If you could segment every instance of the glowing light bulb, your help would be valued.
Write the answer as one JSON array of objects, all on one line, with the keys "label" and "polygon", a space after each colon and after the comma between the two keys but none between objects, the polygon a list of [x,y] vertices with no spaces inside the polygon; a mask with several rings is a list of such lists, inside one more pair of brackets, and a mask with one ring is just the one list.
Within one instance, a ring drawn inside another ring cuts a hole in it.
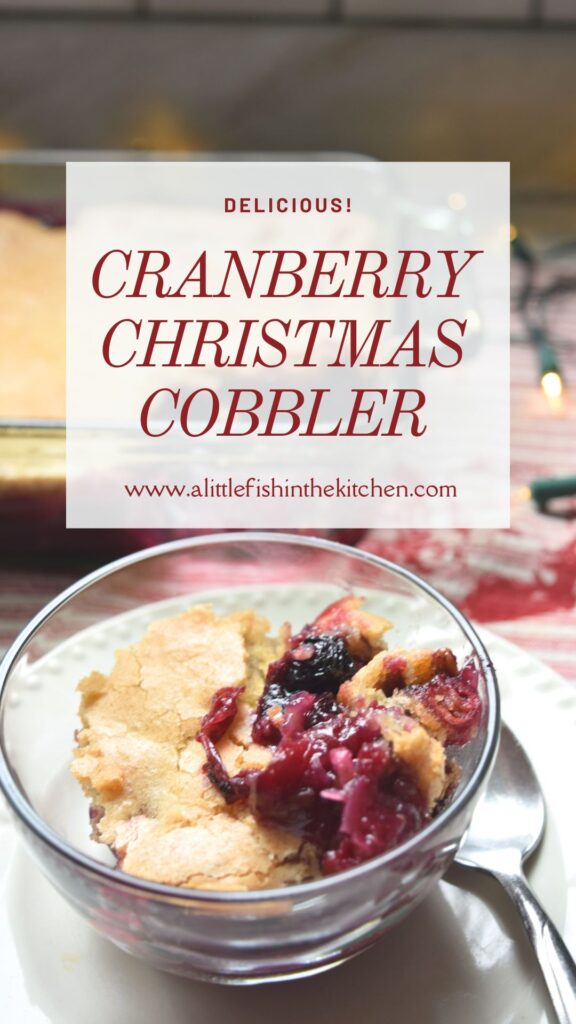
[{"label": "glowing light bulb", "polygon": [[470,333],[477,333],[481,328],[481,320],[480,315],[476,309],[470,309],[465,312],[465,318],[467,322]]},{"label": "glowing light bulb", "polygon": [[532,496],[532,492],[529,486],[525,485],[516,489],[511,495],[513,504],[522,503],[530,500]]},{"label": "glowing light bulb", "polygon": [[552,399],[556,399],[561,397],[563,390],[563,384],[562,379],[559,373],[555,371],[549,371],[544,374],[541,379],[541,386],[547,398]]},{"label": "glowing light bulb", "polygon": [[459,192],[454,192],[449,195],[447,200],[449,208],[455,211],[460,211],[464,209],[467,204],[467,200],[465,195]]},{"label": "glowing light bulb", "polygon": [[559,372],[555,370],[549,370],[542,375],[541,380],[541,386],[551,412],[556,415],[562,415],[564,411],[563,382],[562,378]]}]

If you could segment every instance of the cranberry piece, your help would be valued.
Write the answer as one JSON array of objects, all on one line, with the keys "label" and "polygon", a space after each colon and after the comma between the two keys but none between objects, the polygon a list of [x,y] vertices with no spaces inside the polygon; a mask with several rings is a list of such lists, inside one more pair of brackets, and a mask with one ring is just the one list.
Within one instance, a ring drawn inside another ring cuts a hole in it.
[{"label": "cranberry piece", "polygon": [[221,739],[227,729],[232,722],[237,712],[238,699],[244,690],[244,686],[220,688],[212,698],[210,709],[202,719],[198,739],[202,734],[215,742]]},{"label": "cranberry piece", "polygon": [[89,820],[92,825],[95,826],[101,821],[105,813],[105,808],[101,806],[97,806],[91,805],[89,809]]},{"label": "cranberry piece", "polygon": [[[262,822],[302,836],[316,845],[322,857],[324,873],[342,870],[385,851],[414,833],[426,820],[424,801],[417,787],[382,736],[378,711],[370,708],[358,715],[342,711],[328,720],[301,732],[288,730],[283,736],[268,766],[252,776],[249,786],[251,811]],[[298,714],[305,714],[304,700],[311,695],[301,695]]]},{"label": "cranberry piece", "polygon": [[346,637],[354,627],[353,617],[362,601],[350,595],[334,602],[325,608],[316,617],[312,623],[304,626],[302,630],[292,638],[292,643],[295,647],[312,635],[330,633]]},{"label": "cranberry piece", "polygon": [[[395,756],[389,743],[382,737],[379,708],[373,706],[356,713],[338,709],[331,694],[317,695],[304,691],[291,695],[277,728],[280,740],[267,767],[229,775],[215,746],[233,717],[241,688],[227,688],[216,694],[198,737],[207,754],[206,773],[229,803],[239,800],[247,801],[255,817],[264,824],[289,831],[314,843],[320,853],[323,873],[332,873],[360,863],[393,847],[420,829],[427,819],[424,800],[408,771]],[[328,716],[313,724],[309,720],[314,714]]]},{"label": "cranberry piece", "polygon": [[239,789],[225,767],[215,744],[224,734],[236,715],[238,700],[245,687],[223,687],[214,694],[209,710],[203,718],[196,738],[203,746],[206,756],[206,762],[203,769],[212,783],[221,793],[227,803],[235,802],[239,795]]},{"label": "cranberry piece", "polygon": [[350,678],[364,663],[349,653],[344,636],[327,633],[316,635],[310,635],[296,643],[292,641],[288,650],[276,661],[269,665],[264,691],[258,704],[256,721],[253,730],[253,740],[266,745],[278,743],[281,734],[277,724],[270,721],[269,713],[272,708],[285,709],[296,693],[306,691],[317,696],[315,704],[308,709],[309,714],[303,727],[307,728],[331,716],[338,709],[334,697],[341,683]]},{"label": "cranberry piece", "polygon": [[355,781],[354,790],[349,798],[336,843],[324,853],[322,860],[323,874],[332,874],[354,866],[397,846],[423,827],[427,820],[421,797],[414,784],[405,776],[399,774],[389,781],[387,789],[374,790],[366,779],[361,778]]},{"label": "cranberry piece", "polygon": [[443,674],[438,675],[428,683],[410,688],[416,698],[438,719],[445,731],[447,745],[463,745],[473,737],[480,723],[481,715],[481,701],[478,691],[478,671],[475,663],[469,660],[455,677]]},{"label": "cranberry piece", "polygon": [[327,607],[309,624],[288,640],[286,652],[268,667],[264,691],[258,704],[256,720],[253,729],[253,740],[264,745],[277,745],[282,734],[276,713],[271,717],[270,712],[277,709],[281,715],[291,702],[294,694],[304,691],[315,694],[317,699],[309,709],[303,721],[303,728],[309,728],[335,715],[340,708],[334,699],[341,684],[352,677],[374,655],[371,646],[359,633],[354,617],[358,615],[359,598],[345,597]]},{"label": "cranberry piece", "polygon": [[289,737],[303,731],[309,726],[308,719],[315,703],[315,695],[306,691],[294,695],[286,705],[279,729],[282,737]]},{"label": "cranberry piece", "polygon": [[323,722],[326,722],[339,713],[341,706],[330,691],[325,693],[321,693],[315,697],[314,702],[310,709],[306,714],[305,727],[310,728]]},{"label": "cranberry piece", "polygon": [[[254,741],[266,746],[277,745],[284,734],[295,729],[291,725],[294,721],[293,708],[298,708],[298,727],[302,730],[308,729],[335,716],[341,709],[333,694],[329,692],[316,695],[303,691],[292,694],[287,693],[277,684],[273,684],[267,688],[258,706],[257,716],[252,729],[252,737]],[[269,716],[268,711],[273,708],[277,709],[278,715],[273,718]]]},{"label": "cranberry piece", "polygon": [[[279,742],[281,734],[278,726],[269,714],[274,708],[282,712],[290,699],[290,695],[280,684],[273,681],[267,681],[257,706],[256,716],[252,730],[252,737],[255,742],[265,746],[275,745]],[[271,674],[269,668],[267,676]]]},{"label": "cranberry piece", "polygon": [[344,637],[327,633],[314,636],[309,636],[300,644],[287,652],[270,667],[268,679],[288,692],[304,690],[315,693],[331,692],[335,694],[342,682],[350,678],[361,666],[361,662],[349,653]]}]

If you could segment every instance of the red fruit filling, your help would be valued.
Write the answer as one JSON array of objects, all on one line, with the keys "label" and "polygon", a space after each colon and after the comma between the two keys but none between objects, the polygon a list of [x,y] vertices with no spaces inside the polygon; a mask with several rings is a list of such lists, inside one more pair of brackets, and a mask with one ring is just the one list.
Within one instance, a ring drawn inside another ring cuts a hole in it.
[{"label": "red fruit filling", "polygon": [[281,735],[275,720],[280,712],[285,712],[293,700],[303,691],[315,697],[307,707],[306,728],[338,711],[335,695],[341,683],[352,676],[365,663],[349,654],[344,637],[329,634],[308,637],[268,667],[264,690],[259,702],[253,730],[253,740],[264,745],[277,744]]},{"label": "red fruit filling", "polygon": [[264,690],[259,702],[253,733],[254,741],[264,745],[276,744],[280,737],[279,729],[270,716],[271,711],[283,711],[297,693],[303,690],[316,695],[314,706],[310,706],[306,726],[310,726],[336,713],[338,708],[333,699],[341,685],[370,660],[374,652],[350,625],[350,611],[356,607],[356,599],[346,598],[327,607],[314,621],[288,640],[288,649],[279,659],[269,665]]},{"label": "red fruit filling", "polygon": [[302,630],[292,638],[292,643],[296,646],[313,633],[329,633],[341,635],[350,634],[354,629],[354,614],[358,615],[359,599],[353,596],[349,596],[338,600],[328,606],[317,616],[312,624],[304,626]]},{"label": "red fruit filling", "polygon": [[210,709],[201,721],[201,726],[196,738],[203,746],[206,756],[204,770],[210,780],[220,791],[227,803],[235,801],[239,796],[238,788],[224,766],[222,759],[215,745],[224,734],[236,715],[238,700],[245,687],[224,687],[216,692],[212,700]]},{"label": "red fruit filling", "polygon": [[443,674],[435,676],[429,683],[409,687],[410,693],[430,711],[443,727],[446,745],[461,746],[468,742],[476,732],[481,716],[481,702],[478,690],[478,672],[473,662],[468,661],[457,675],[451,676]]},{"label": "red fruit filling", "polygon": [[343,711],[327,721],[301,732],[294,731],[292,716],[288,718],[288,731],[282,723],[282,737],[268,766],[249,778],[249,805],[255,817],[263,822],[302,836],[318,846],[324,874],[340,871],[382,853],[401,842],[423,826],[426,820],[425,803],[415,784],[382,736],[378,710],[369,708],[358,714]]},{"label": "red fruit filling", "polygon": [[[391,745],[382,737],[381,714],[394,714],[394,707],[383,709],[374,703],[367,707],[345,708],[336,701],[335,692],[374,654],[355,633],[347,634],[345,601],[330,607],[314,622],[288,641],[288,651],[269,666],[252,733],[254,742],[275,747],[269,765],[230,776],[215,745],[234,719],[242,687],[223,688],[216,693],[197,737],[206,752],[205,772],[227,802],[245,801],[257,820],[302,837],[316,846],[324,875],[334,873],[361,863],[400,844],[421,829],[430,818],[426,801],[412,776],[409,766],[394,755]],[[438,674],[428,683],[403,688],[411,701],[396,713],[418,715],[418,706],[435,717],[447,745],[462,745],[470,740],[480,721],[481,703],[478,691],[478,670],[471,660],[458,672],[453,653],[443,650],[443,659],[437,666]],[[400,687],[405,674],[399,658],[398,673]]]},{"label": "red fruit filling", "polygon": [[205,717],[198,738],[207,753],[206,774],[228,802],[245,800],[257,820],[301,836],[317,846],[325,875],[360,863],[397,845],[420,829],[428,819],[424,800],[410,774],[393,753],[390,744],[382,738],[378,709],[373,706],[357,714],[343,710],[324,721],[306,728],[306,717],[314,707],[315,697],[309,693],[299,693],[290,703],[280,724],[280,739],[269,764],[263,769],[246,771],[230,777],[211,738],[218,733],[239,692],[228,689],[215,695],[213,706]]}]

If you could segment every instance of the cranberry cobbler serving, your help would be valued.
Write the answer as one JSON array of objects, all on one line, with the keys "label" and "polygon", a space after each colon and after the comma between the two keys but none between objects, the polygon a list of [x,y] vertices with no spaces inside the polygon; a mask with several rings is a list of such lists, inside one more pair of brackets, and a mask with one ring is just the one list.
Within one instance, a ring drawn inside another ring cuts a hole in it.
[{"label": "cranberry cobbler serving", "polygon": [[329,606],[296,634],[286,625],[277,637],[270,636],[268,622],[250,609],[218,617],[209,605],[198,605],[176,617],[154,622],[140,642],[118,652],[110,676],[94,672],[80,683],[82,728],[78,732],[72,771],[90,800],[93,838],[109,846],[123,871],[159,883],[211,890],[251,890],[303,882],[350,868],[397,846],[424,827],[449,800],[459,776],[452,748],[466,744],[478,729],[481,713],[477,667],[472,659],[459,666],[451,649],[388,649],[384,638],[391,624],[363,609],[361,598],[349,596]]}]

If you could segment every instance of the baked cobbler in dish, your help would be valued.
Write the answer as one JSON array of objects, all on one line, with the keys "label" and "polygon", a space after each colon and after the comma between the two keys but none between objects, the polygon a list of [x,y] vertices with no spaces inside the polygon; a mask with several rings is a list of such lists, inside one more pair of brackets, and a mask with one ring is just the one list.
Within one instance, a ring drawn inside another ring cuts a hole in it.
[{"label": "baked cobbler in dish", "polygon": [[65,256],[66,246],[64,229],[47,227],[38,220],[16,212],[0,210],[0,389],[0,419],[60,421],[65,418]]},{"label": "baked cobbler in dish", "polygon": [[384,639],[390,623],[363,610],[361,598],[346,597],[326,609],[295,635],[287,625],[276,638],[269,635],[269,623],[251,609],[220,617],[208,606],[197,606],[176,617],[152,623],[142,641],[118,653],[109,677],[95,672],[81,682],[81,722],[72,770],[89,798],[94,838],[110,847],[123,871],[159,883],[213,890],[252,890],[302,882],[353,867],[398,845],[424,827],[449,799],[459,774],[449,748],[467,743],[478,729],[481,711],[477,668],[472,660],[459,667],[451,650],[388,650]]}]

